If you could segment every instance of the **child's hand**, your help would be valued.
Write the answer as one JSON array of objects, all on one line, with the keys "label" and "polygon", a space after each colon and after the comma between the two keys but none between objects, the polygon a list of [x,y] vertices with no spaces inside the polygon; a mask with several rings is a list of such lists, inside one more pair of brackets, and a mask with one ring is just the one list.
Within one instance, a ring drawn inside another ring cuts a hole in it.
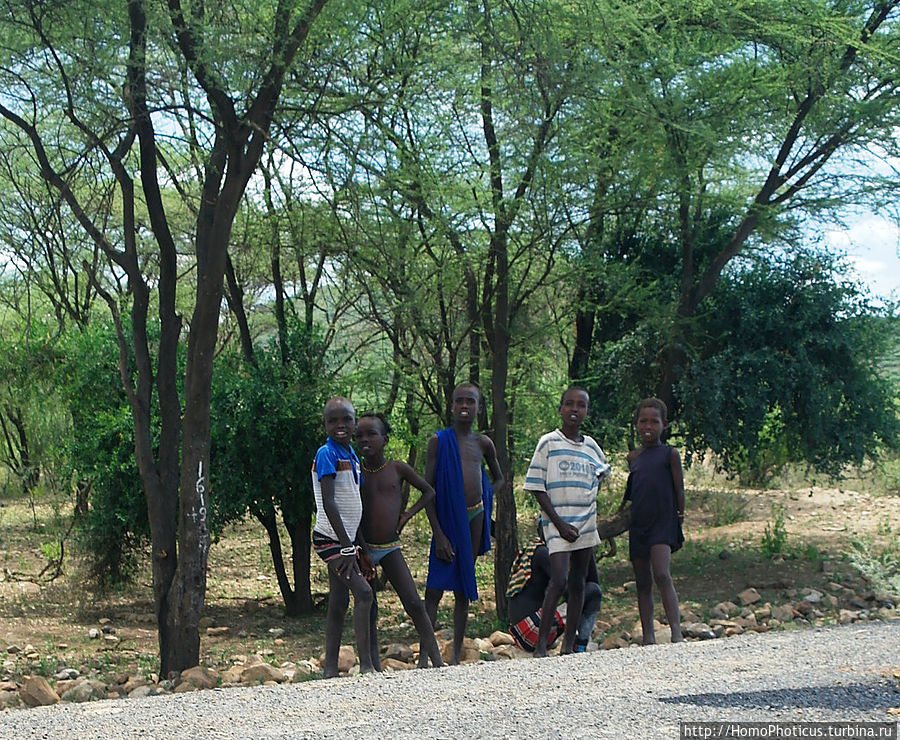
[{"label": "child's hand", "polygon": [[376,575],[376,568],[370,554],[366,551],[360,553],[359,559],[363,576],[368,580],[373,580]]},{"label": "child's hand", "polygon": [[411,515],[405,510],[400,516],[398,522],[396,530],[397,535],[399,536],[406,525],[411,519]]},{"label": "child's hand", "polygon": [[559,529],[560,536],[569,542],[574,542],[579,538],[580,534],[579,530],[574,526],[564,521]]},{"label": "child's hand", "polygon": [[449,562],[453,560],[454,552],[451,544],[448,538],[441,532],[434,535],[435,543],[435,553],[438,558],[444,561]]},{"label": "child's hand", "polygon": [[349,579],[353,573],[359,573],[360,571],[356,554],[352,555],[340,555],[335,565],[335,569],[338,575],[347,579]]}]

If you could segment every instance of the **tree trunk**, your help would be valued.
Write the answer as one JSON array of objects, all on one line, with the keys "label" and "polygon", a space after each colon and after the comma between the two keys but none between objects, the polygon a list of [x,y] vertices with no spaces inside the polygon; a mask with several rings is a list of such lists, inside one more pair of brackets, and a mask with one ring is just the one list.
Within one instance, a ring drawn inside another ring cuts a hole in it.
[{"label": "tree trunk", "polygon": [[292,553],[294,588],[288,578],[282,553],[281,542],[274,510],[264,512],[254,511],[254,515],[267,532],[270,552],[277,580],[284,604],[286,617],[296,617],[312,611],[312,602],[310,586],[310,543],[311,515],[302,516],[295,522],[284,521],[291,543]]},{"label": "tree trunk", "polygon": [[311,547],[312,511],[299,515],[296,521],[285,522],[291,542],[292,550],[294,585],[294,604],[287,611],[287,616],[296,616],[312,613],[314,606],[311,591],[310,569]]}]

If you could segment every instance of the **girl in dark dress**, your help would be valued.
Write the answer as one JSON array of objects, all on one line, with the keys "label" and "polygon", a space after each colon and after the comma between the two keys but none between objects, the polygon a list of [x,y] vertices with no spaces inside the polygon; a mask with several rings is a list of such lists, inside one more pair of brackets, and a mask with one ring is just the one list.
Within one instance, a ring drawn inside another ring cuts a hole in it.
[{"label": "girl in dark dress", "polygon": [[682,642],[678,598],[669,569],[671,553],[680,548],[683,542],[682,526],[685,500],[682,464],[677,448],[662,443],[661,436],[667,424],[667,408],[661,399],[649,398],[639,402],[635,423],[642,446],[628,453],[630,473],[625,496],[632,501],[629,552],[635,575],[639,611],[643,634],[643,644],[655,644],[652,585],[656,583],[671,630],[671,642]]}]

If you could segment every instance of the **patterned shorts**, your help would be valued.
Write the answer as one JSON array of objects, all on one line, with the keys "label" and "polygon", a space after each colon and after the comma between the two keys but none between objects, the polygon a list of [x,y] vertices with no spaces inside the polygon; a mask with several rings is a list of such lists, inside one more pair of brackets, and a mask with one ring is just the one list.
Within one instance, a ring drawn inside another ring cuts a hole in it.
[{"label": "patterned shorts", "polygon": [[[541,619],[541,608],[508,628],[519,647],[529,652],[533,652],[537,642]],[[554,615],[554,622],[551,626],[548,634],[547,647],[551,647],[559,636],[564,632],[565,626],[564,621],[558,610]]]}]

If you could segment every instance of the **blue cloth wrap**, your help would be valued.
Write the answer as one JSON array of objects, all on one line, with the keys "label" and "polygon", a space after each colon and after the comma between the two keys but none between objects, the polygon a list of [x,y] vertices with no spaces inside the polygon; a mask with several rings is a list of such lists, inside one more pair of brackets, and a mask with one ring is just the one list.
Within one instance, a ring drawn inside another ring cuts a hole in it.
[{"label": "blue cloth wrap", "polygon": [[[478,598],[474,563],[459,449],[455,432],[451,427],[437,432],[438,442],[437,457],[434,470],[437,517],[441,528],[454,548],[454,558],[449,562],[439,559],[435,553],[435,545],[432,537],[429,559],[429,568],[426,586],[446,591],[462,592],[470,601]],[[491,549],[490,534],[493,500],[493,488],[487,475],[482,467],[482,499],[484,506],[484,524],[478,554],[483,554]]]}]

